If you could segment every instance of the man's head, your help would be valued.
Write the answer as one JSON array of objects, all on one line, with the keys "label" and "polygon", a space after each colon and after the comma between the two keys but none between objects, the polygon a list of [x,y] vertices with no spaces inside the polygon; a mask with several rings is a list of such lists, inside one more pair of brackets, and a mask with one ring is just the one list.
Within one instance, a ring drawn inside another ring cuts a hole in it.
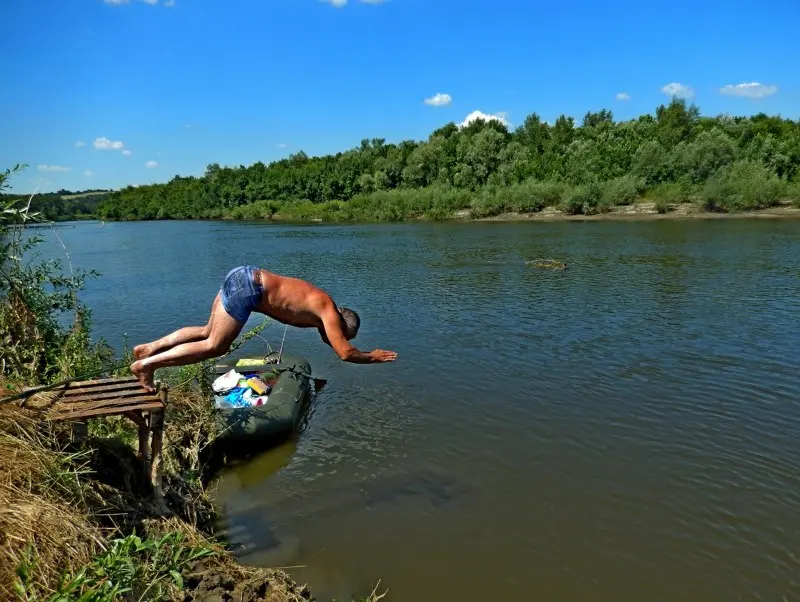
[{"label": "man's head", "polygon": [[344,322],[344,332],[347,339],[350,340],[357,336],[360,325],[360,317],[356,312],[348,308],[343,307],[339,308],[339,312]]},{"label": "man's head", "polygon": [[[346,339],[351,340],[357,336],[360,325],[360,317],[356,312],[348,308],[342,307],[337,307],[340,316],[342,321],[342,330]],[[330,345],[330,342],[323,329],[321,328],[319,332],[322,339],[326,344]]]}]

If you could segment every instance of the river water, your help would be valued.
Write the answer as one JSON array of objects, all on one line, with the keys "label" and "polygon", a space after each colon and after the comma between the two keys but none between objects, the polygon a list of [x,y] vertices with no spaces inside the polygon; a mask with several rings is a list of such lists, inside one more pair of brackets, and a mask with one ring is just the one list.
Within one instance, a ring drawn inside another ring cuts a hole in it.
[{"label": "river water", "polygon": [[[97,269],[103,276],[90,282],[83,298],[93,309],[94,332],[115,345],[151,340],[185,324],[203,324],[223,276],[233,266],[252,263],[310,280],[328,290],[337,301],[360,312],[363,323],[357,346],[398,351],[398,362],[374,366],[342,365],[313,333],[289,329],[285,349],[304,355],[330,384],[315,400],[305,429],[292,441],[222,475],[216,495],[225,512],[224,527],[246,563],[284,567],[322,600],[368,591],[380,578],[390,600],[421,602],[505,600],[616,601],[800,600],[800,419],[800,358],[800,221],[742,220],[299,226],[204,222],[66,224],[56,229],[75,268]],[[541,271],[524,264],[534,258],[555,258],[569,263],[567,271]],[[284,327],[273,323],[263,335],[279,347]],[[65,255],[51,232],[44,253]],[[249,350],[260,353],[265,344],[256,338]]]}]

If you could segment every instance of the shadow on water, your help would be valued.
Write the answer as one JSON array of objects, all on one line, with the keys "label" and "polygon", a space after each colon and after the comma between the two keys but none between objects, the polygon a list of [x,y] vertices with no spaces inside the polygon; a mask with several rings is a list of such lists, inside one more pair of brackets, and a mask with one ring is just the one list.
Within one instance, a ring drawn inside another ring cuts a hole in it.
[{"label": "shadow on water", "polygon": [[310,484],[306,487],[294,487],[291,491],[271,486],[274,477],[291,463],[298,442],[296,437],[245,462],[240,462],[220,475],[218,497],[222,511],[217,526],[217,533],[227,541],[236,555],[242,560],[249,559],[262,566],[284,566],[295,561],[301,553],[301,541],[284,526],[301,518],[304,522],[318,520],[326,521],[352,519],[361,513],[377,511],[394,504],[427,504],[432,512],[441,512],[470,492],[470,486],[432,470],[377,476],[368,480],[352,479],[319,489]]},{"label": "shadow on water", "polygon": [[[238,437],[228,442],[216,440],[204,450],[202,458],[206,467],[205,477],[210,481],[216,480],[225,473],[237,470],[244,474],[254,474],[257,480],[275,473],[287,464],[296,449],[298,440],[311,421],[318,407],[322,393],[328,382],[320,378],[315,386],[297,424],[293,430],[274,434],[266,440],[250,437]],[[232,424],[247,420],[251,413],[246,410],[239,409],[240,418]]]}]

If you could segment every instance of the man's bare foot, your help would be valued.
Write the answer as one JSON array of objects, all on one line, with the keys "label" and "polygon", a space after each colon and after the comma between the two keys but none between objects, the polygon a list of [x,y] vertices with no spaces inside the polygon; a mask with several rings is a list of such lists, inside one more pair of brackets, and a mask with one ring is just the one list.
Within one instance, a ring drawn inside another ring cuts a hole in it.
[{"label": "man's bare foot", "polygon": [[139,360],[130,365],[130,369],[133,375],[137,377],[141,385],[149,392],[155,392],[155,387],[153,379],[154,370],[144,366],[141,360]]},{"label": "man's bare foot", "polygon": [[136,346],[133,350],[133,356],[135,360],[143,360],[152,355],[151,346],[148,344],[143,344]]}]

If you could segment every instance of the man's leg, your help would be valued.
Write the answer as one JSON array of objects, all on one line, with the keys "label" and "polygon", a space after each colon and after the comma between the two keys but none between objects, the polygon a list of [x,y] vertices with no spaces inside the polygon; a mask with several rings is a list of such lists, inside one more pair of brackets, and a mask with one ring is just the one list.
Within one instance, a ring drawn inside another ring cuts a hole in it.
[{"label": "man's leg", "polygon": [[218,293],[212,305],[211,312],[207,324],[203,326],[195,326],[185,327],[175,331],[158,340],[148,343],[136,346],[133,351],[134,360],[142,360],[154,355],[165,351],[177,345],[185,343],[207,339],[210,335],[213,317],[218,305],[220,304],[220,294]]},{"label": "man's leg", "polygon": [[215,302],[211,316],[208,336],[200,340],[182,343],[167,350],[144,359],[135,361],[130,367],[132,372],[146,389],[152,392],[155,388],[153,378],[156,369],[168,366],[180,366],[198,362],[207,359],[223,355],[230,347],[244,326],[244,323],[232,318],[225,310],[221,303]]}]

